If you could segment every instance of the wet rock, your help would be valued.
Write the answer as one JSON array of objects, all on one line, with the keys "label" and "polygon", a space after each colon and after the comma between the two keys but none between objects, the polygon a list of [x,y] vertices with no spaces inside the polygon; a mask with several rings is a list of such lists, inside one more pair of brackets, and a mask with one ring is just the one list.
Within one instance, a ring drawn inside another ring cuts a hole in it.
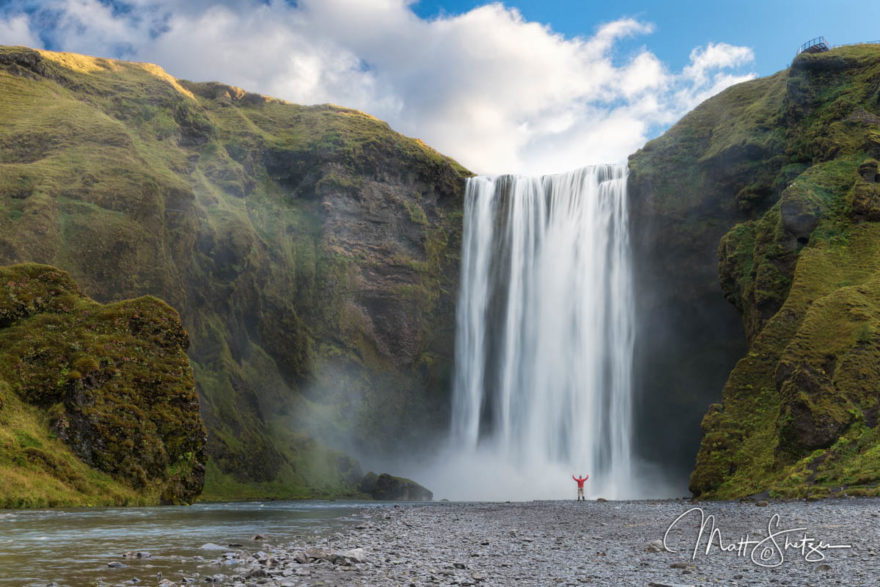
[{"label": "wet rock", "polygon": [[208,550],[225,551],[228,547],[223,546],[213,543],[206,543],[198,547],[202,550]]},{"label": "wet rock", "polygon": [[331,554],[327,551],[321,548],[313,547],[309,548],[305,551],[305,555],[310,559],[315,560],[330,560]]},{"label": "wet rock", "polygon": [[434,493],[412,480],[383,473],[379,475],[369,471],[364,477],[357,488],[377,500],[394,501],[431,501]]},{"label": "wet rock", "polygon": [[106,565],[110,568],[124,568],[128,566],[118,561],[117,561],[112,561]]},{"label": "wet rock", "polygon": [[337,554],[336,558],[341,559],[349,563],[362,563],[366,561],[366,556],[364,550],[361,548],[356,548],[354,549],[348,550]]}]

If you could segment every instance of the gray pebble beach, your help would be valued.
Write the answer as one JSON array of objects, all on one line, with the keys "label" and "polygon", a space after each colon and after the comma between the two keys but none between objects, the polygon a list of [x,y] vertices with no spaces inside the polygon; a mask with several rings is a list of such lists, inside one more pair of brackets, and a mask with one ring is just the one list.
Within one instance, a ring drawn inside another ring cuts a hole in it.
[{"label": "gray pebble beach", "polygon": [[[263,546],[259,552],[235,551],[224,553],[217,561],[235,559],[237,563],[214,575],[206,564],[196,581],[246,585],[475,585],[486,586],[535,585],[834,585],[857,586],[880,585],[880,499],[836,499],[816,502],[790,501],[712,502],[692,503],[684,500],[493,503],[442,503],[406,505],[358,511],[359,520],[343,531],[311,541]],[[674,519],[684,514],[669,532],[664,548],[663,538]],[[702,519],[704,535],[696,545]],[[708,554],[706,548],[710,535],[714,538]]]}]

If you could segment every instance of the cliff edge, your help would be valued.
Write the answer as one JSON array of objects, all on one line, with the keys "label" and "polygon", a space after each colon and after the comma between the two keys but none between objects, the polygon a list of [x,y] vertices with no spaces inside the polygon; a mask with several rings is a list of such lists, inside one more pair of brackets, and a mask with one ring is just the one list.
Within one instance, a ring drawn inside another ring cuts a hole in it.
[{"label": "cliff edge", "polygon": [[[878,494],[880,479],[880,296],[880,186],[876,163],[880,155],[880,45],[858,45],[798,56],[788,70],[730,88],[696,108],[669,131],[630,158],[635,230],[642,261],[640,280],[653,293],[641,297],[640,308],[658,330],[646,334],[640,366],[643,378],[655,370],[661,382],[673,383],[666,397],[706,400],[716,393],[714,376],[732,366],[719,403],[711,405],[702,420],[702,440],[689,487],[697,497],[735,498],[765,492],[785,497]],[[721,300],[726,299],[741,316],[741,327],[733,328]],[[698,364],[717,367],[700,372],[692,357],[704,357]]]},{"label": "cliff edge", "polygon": [[0,263],[43,262],[68,271],[87,294],[103,304],[150,294],[177,308],[191,341],[188,351],[208,433],[206,498],[354,496],[363,473],[350,455],[398,452],[410,455],[429,449],[433,434],[447,427],[464,178],[470,175],[460,165],[364,113],[331,105],[302,107],[219,83],[195,83],[174,79],[157,66],[16,47],[0,48],[0,229]]}]

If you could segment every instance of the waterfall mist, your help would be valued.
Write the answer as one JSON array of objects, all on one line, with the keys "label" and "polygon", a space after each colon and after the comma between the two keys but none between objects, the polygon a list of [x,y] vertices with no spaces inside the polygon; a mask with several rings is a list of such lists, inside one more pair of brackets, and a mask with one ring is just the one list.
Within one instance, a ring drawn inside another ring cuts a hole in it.
[{"label": "waterfall mist", "polygon": [[461,279],[456,329],[456,360],[450,444],[440,463],[421,475],[438,497],[457,499],[547,499],[574,496],[572,473],[589,473],[588,494],[610,498],[629,498],[670,494],[643,464],[633,460],[633,361],[634,309],[626,195],[626,166],[594,166],[563,174],[535,178],[512,176],[470,178],[466,190]]}]

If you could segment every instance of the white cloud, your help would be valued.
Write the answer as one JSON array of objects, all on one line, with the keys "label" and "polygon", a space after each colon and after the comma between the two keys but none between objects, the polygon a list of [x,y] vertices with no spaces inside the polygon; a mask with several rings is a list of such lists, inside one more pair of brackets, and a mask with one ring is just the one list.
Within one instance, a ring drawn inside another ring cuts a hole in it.
[{"label": "white cloud", "polygon": [[0,20],[0,44],[7,45],[20,45],[33,47],[39,44],[39,38],[31,32],[29,18],[25,15],[19,15],[5,20]]},{"label": "white cloud", "polygon": [[733,46],[725,43],[710,43],[706,46],[693,49],[690,54],[690,64],[684,70],[685,77],[704,83],[709,71],[724,68],[740,66],[751,62],[755,59],[752,50],[746,47]]},{"label": "white cloud", "polygon": [[[421,139],[478,172],[553,172],[590,163],[622,160],[661,126],[669,124],[695,104],[731,84],[750,78],[730,71],[747,65],[754,59],[750,49],[721,43],[693,49],[690,64],[679,73],[671,72],[646,48],[623,60],[614,52],[621,39],[652,33],[652,25],[628,18],[602,25],[591,37],[567,38],[538,23],[526,21],[519,12],[500,3],[487,4],[460,15],[423,20],[410,11],[411,0],[300,0],[297,4],[281,0],[228,2],[151,0],[108,3],[95,0],[11,0],[0,12],[0,31],[42,28],[57,49],[156,62],[175,76],[196,80],[217,80],[303,104],[330,102],[361,109],[388,121],[396,130]],[[40,6],[25,15],[24,6]],[[33,35],[22,42],[37,43]]]}]

